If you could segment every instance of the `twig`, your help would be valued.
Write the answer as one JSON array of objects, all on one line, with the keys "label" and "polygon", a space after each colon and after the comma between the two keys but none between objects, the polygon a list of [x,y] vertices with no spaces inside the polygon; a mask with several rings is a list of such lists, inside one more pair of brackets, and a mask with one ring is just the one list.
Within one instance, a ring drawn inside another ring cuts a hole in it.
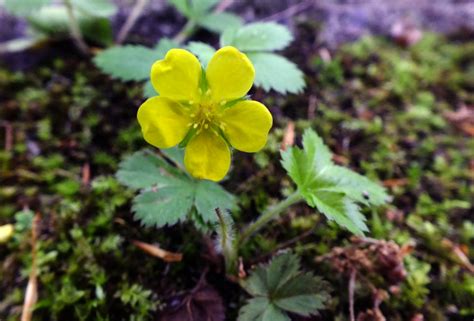
[{"label": "twig", "polygon": [[306,0],[291,6],[284,10],[276,13],[272,15],[265,18],[261,19],[261,21],[266,21],[279,20],[285,18],[291,17],[303,11],[308,9],[313,6],[317,4],[315,0]]},{"label": "twig", "polygon": [[77,46],[81,51],[83,53],[87,55],[89,54],[89,49],[83,38],[78,22],[75,16],[71,0],[63,0],[64,2],[69,20],[69,23],[68,23],[71,34]]},{"label": "twig", "polygon": [[32,258],[31,269],[28,284],[26,289],[25,296],[21,317],[21,321],[31,321],[33,313],[33,307],[36,303],[38,298],[37,288],[38,290],[37,277],[37,236],[39,222],[40,218],[40,214],[38,212],[33,219],[31,234],[31,252]]},{"label": "twig", "polygon": [[354,304],[354,292],[356,277],[356,269],[352,269],[350,276],[349,285],[348,284],[349,300],[350,320],[351,321],[355,321]]},{"label": "twig", "polygon": [[123,43],[127,37],[130,31],[133,27],[138,19],[141,15],[149,0],[137,0],[131,12],[126,21],[120,30],[117,38],[116,43],[118,45]]}]

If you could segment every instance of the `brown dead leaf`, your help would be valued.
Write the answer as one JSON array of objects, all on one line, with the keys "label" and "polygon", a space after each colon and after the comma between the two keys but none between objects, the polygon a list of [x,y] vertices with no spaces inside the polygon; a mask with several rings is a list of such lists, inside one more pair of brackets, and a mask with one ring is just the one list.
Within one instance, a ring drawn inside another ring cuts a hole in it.
[{"label": "brown dead leaf", "polygon": [[454,112],[445,112],[444,114],[445,118],[456,126],[461,130],[470,136],[474,136],[474,106],[463,105]]},{"label": "brown dead leaf", "polygon": [[474,267],[467,256],[463,251],[460,246],[456,244],[450,240],[445,238],[443,238],[441,242],[444,247],[450,250],[459,263],[460,264],[469,271],[469,272],[474,273]]},{"label": "brown dead leaf", "polygon": [[388,179],[383,181],[383,186],[392,188],[397,187],[404,186],[408,184],[409,182],[407,178],[400,178],[396,179]]},{"label": "brown dead leaf", "polygon": [[293,121],[289,121],[286,127],[285,126],[284,136],[281,145],[281,150],[285,150],[289,147],[293,146],[294,145],[295,137],[295,125]]},{"label": "brown dead leaf", "polygon": [[164,250],[159,247],[155,245],[150,244],[135,240],[131,242],[140,249],[152,256],[154,256],[160,258],[166,262],[170,263],[171,262],[180,262],[182,259],[182,254],[180,253],[175,253]]},{"label": "brown dead leaf", "polygon": [[225,310],[222,299],[218,292],[211,286],[204,281],[202,279],[193,290],[185,296],[180,298],[176,298],[174,301],[178,302],[174,307],[172,306],[162,314],[161,321],[225,321]]}]

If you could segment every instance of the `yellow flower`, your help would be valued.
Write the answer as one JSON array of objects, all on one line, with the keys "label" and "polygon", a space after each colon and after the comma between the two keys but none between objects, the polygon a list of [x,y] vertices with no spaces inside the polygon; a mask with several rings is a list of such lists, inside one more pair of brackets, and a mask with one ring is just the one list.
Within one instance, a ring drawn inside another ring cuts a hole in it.
[{"label": "yellow flower", "polygon": [[154,63],[151,70],[151,80],[155,90],[161,95],[149,99],[140,106],[137,116],[145,140],[152,145],[161,148],[169,148],[177,145],[186,146],[184,161],[187,170],[193,177],[217,181],[221,180],[229,170],[231,157],[231,147],[244,152],[258,152],[266,143],[268,133],[272,125],[272,116],[266,107],[257,101],[245,100],[245,96],[252,86],[256,72],[248,57],[232,46],[222,48],[215,53],[205,71],[196,57],[188,51],[181,49],[172,49],[166,54],[165,58]]},{"label": "yellow flower", "polygon": [[4,243],[8,241],[12,236],[14,231],[14,228],[12,224],[8,224],[0,226],[0,243]]}]

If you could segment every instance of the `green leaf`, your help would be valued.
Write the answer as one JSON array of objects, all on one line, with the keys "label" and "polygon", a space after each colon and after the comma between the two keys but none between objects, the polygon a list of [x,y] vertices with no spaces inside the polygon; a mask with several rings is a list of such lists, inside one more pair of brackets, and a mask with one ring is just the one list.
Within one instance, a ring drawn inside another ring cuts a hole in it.
[{"label": "green leaf", "polygon": [[143,225],[150,226],[154,225],[158,227],[166,225],[172,225],[186,218],[193,205],[194,195],[194,185],[182,180],[175,179],[168,182],[169,184],[155,191],[146,191],[139,195],[134,199],[133,210],[136,218],[140,220]]},{"label": "green leaf", "polygon": [[187,47],[189,51],[190,51],[198,57],[200,61],[204,68],[206,67],[209,61],[212,57],[216,51],[213,47],[205,43],[201,42],[190,42]]},{"label": "green leaf", "polygon": [[165,160],[158,157],[150,151],[146,150],[144,151],[137,152],[123,160],[120,164],[116,176],[119,182],[128,187],[134,189],[147,188],[156,185],[165,184],[168,180],[159,169],[166,166]]},{"label": "green leaf", "polygon": [[305,86],[304,74],[295,64],[279,54],[260,52],[249,52],[247,55],[254,65],[256,71],[255,84],[267,91],[272,89],[282,94],[291,93],[301,93]]},{"label": "green leaf", "polygon": [[148,81],[144,83],[143,88],[143,96],[146,98],[150,98],[158,95],[158,94],[155,90],[151,82],[152,81]]},{"label": "green leaf", "polygon": [[330,220],[334,220],[337,224],[346,228],[353,233],[359,235],[363,235],[368,229],[365,223],[365,217],[360,213],[359,208],[350,198],[346,197],[344,193],[330,192],[324,190],[317,190],[308,193],[302,193],[310,206],[315,207]]},{"label": "green leaf", "polygon": [[237,47],[239,50],[247,52],[256,51],[271,51],[285,49],[293,39],[293,38],[288,28],[282,25],[271,22],[263,23],[260,22],[248,24],[236,30],[237,29],[226,31],[221,37],[221,46],[231,45]]},{"label": "green leaf", "polygon": [[[94,58],[94,62],[99,69],[113,77],[126,81],[141,81],[149,79],[152,64],[157,60],[161,59],[166,55],[167,51],[173,48],[180,47],[175,42],[167,38],[162,38],[153,49],[138,45],[128,45],[117,47],[113,47],[105,50],[100,53]],[[152,94],[151,90],[147,89],[146,94]],[[157,96],[155,92],[152,96]]]},{"label": "green leaf", "polygon": [[196,197],[195,204],[196,208],[206,222],[211,222],[216,220],[216,208],[234,210],[235,208],[235,201],[234,196],[225,191],[221,186],[215,183],[208,181],[201,180],[197,182],[197,184],[195,193]]},{"label": "green leaf", "polygon": [[11,14],[21,16],[25,16],[29,15],[38,10],[44,6],[49,4],[52,0],[5,0],[4,5],[6,10]]},{"label": "green leaf", "polygon": [[117,12],[117,8],[115,4],[108,0],[71,0],[72,4],[75,9],[83,12],[89,15],[99,17],[109,17],[113,15]]},{"label": "green leaf", "polygon": [[387,201],[388,196],[383,188],[364,177],[348,169],[336,165],[332,162],[331,153],[322,140],[314,131],[307,129],[303,136],[303,149],[294,147],[282,152],[282,164],[291,178],[296,184],[300,193],[309,205],[316,208],[330,220],[334,220],[339,225],[346,228],[354,234],[362,235],[367,230],[364,217],[361,213],[357,203],[368,205],[381,205]]},{"label": "green leaf", "polygon": [[205,15],[220,1],[218,0],[190,0],[190,6],[192,14],[195,17],[200,17]]},{"label": "green leaf", "polygon": [[[133,210],[137,219],[141,220],[143,224],[161,226],[168,224],[174,224],[190,217],[198,226],[204,223],[216,223],[218,218],[214,209],[218,208],[223,211],[237,208],[235,197],[226,191],[215,182],[194,179],[188,176],[183,168],[183,160],[184,154],[181,148],[161,149],[162,156],[146,150],[134,154],[124,159],[120,164],[116,177],[123,184],[134,189],[142,189],[141,193],[134,199]],[[192,212],[198,214],[188,215]]]},{"label": "green leaf", "polygon": [[241,18],[237,15],[230,13],[222,12],[220,13],[212,13],[207,15],[203,17],[198,20],[198,24],[203,27],[209,30],[217,33],[221,33],[230,28],[234,29],[240,27],[243,23]]},{"label": "green leaf", "polygon": [[174,48],[178,48],[181,46],[173,40],[168,38],[161,38],[158,43],[154,47],[158,55],[159,53],[160,57],[164,57],[168,51]]},{"label": "green leaf", "polygon": [[135,81],[140,81],[148,79],[149,77],[152,64],[157,60],[163,58],[157,50],[138,45],[126,45],[119,47],[114,47],[104,50],[94,58],[94,62],[99,69],[113,77],[126,81],[134,80]]},{"label": "green leaf", "polygon": [[174,6],[180,13],[186,16],[188,16],[190,11],[188,0],[168,0],[168,2]]},{"label": "green leaf", "polygon": [[113,42],[113,33],[111,24],[109,19],[105,18],[94,18],[90,19],[86,19],[82,21],[80,25],[82,33],[86,39],[90,40],[105,46],[111,45]]},{"label": "green leaf", "polygon": [[300,269],[300,263],[299,258],[294,254],[290,253],[286,253],[275,257],[267,266],[258,266],[242,284],[245,290],[255,298],[250,299],[247,303],[239,312],[239,321],[259,321],[290,320],[287,312],[293,313],[303,316],[310,316],[315,314],[324,307],[324,303],[328,300],[328,295],[325,282],[309,273],[303,273]]}]

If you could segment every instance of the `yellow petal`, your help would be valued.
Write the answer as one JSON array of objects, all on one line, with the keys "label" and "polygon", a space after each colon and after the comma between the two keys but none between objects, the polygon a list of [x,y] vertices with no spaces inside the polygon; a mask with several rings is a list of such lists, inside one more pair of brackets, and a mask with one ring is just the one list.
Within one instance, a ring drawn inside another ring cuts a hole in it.
[{"label": "yellow petal", "polygon": [[230,46],[219,49],[209,61],[206,71],[206,75],[209,87],[211,91],[211,99],[215,102],[228,101],[242,97],[246,95],[252,86],[255,76],[255,70],[251,62],[246,55],[242,53],[235,48]]},{"label": "yellow petal", "polygon": [[180,101],[196,101],[199,97],[199,83],[201,78],[202,70],[201,65],[197,58],[190,52],[182,49],[170,49],[163,60],[156,61],[151,68],[151,81],[154,88],[161,96]]},{"label": "yellow petal", "polygon": [[264,105],[256,101],[249,100],[240,102],[224,111],[224,112],[220,119],[223,124],[225,136],[233,147],[244,152],[256,152],[265,146],[267,139],[268,133],[272,126],[272,115]]},{"label": "yellow petal", "polygon": [[14,228],[12,224],[8,224],[0,226],[0,243],[4,243],[8,241],[12,236],[14,231]]},{"label": "yellow petal", "polygon": [[140,107],[137,114],[138,121],[141,127],[144,138],[147,142],[159,148],[167,148],[175,146],[183,140],[189,129],[188,125],[191,121],[186,109],[177,103],[167,98],[159,96],[159,97],[148,98]]},{"label": "yellow petal", "polygon": [[190,141],[186,147],[184,161],[186,168],[191,175],[197,178],[215,181],[219,181],[224,178],[230,167],[230,151],[225,141],[213,132],[209,130],[204,130]]}]

